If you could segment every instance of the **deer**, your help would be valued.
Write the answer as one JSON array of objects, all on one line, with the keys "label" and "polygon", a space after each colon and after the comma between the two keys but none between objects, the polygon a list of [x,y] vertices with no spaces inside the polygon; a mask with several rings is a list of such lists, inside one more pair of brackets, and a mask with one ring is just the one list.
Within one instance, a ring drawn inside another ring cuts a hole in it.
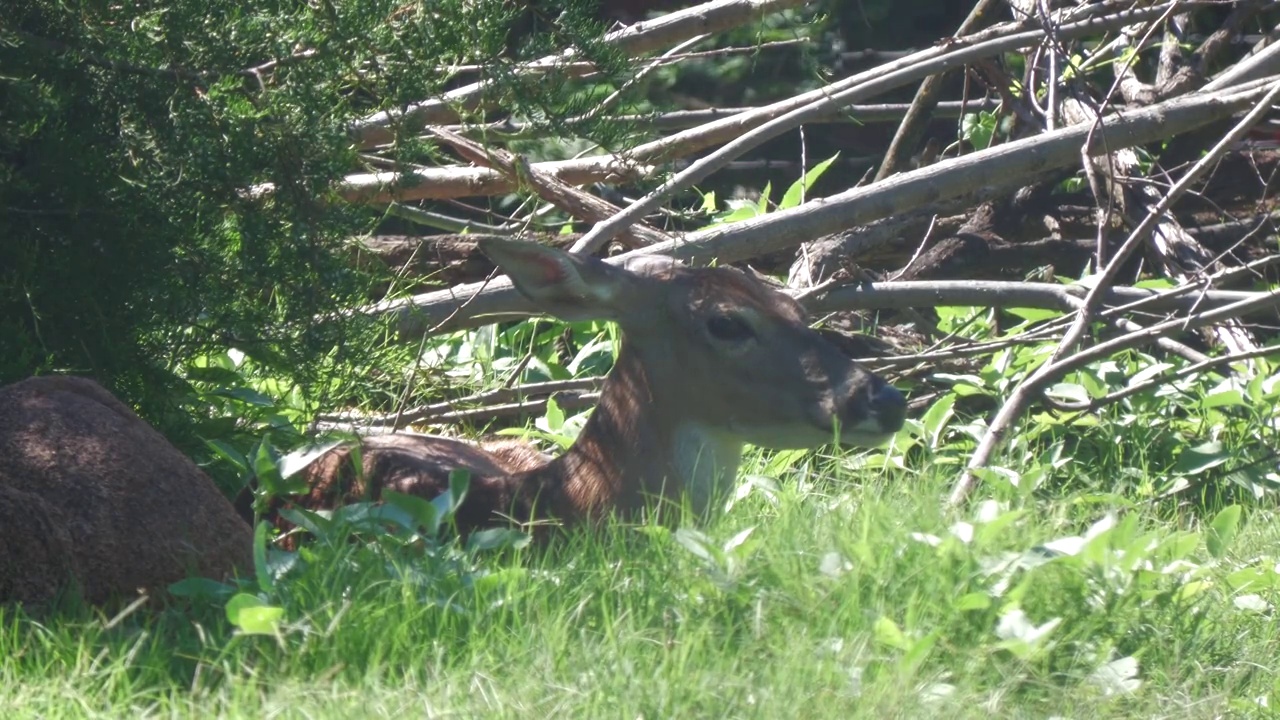
[{"label": "deer", "polygon": [[216,578],[253,572],[253,531],[212,480],[185,455],[106,389],[89,378],[51,375],[30,378],[0,388],[0,604],[15,602],[34,607],[56,605],[63,597],[77,597],[96,606],[127,600],[142,589],[154,595],[193,573]]},{"label": "deer", "polygon": [[[605,320],[618,324],[622,338],[614,366],[603,382],[598,403],[574,442],[560,457],[550,457],[517,440],[478,442],[409,433],[369,436],[331,448],[302,471],[309,492],[285,499],[283,503],[314,510],[360,500],[378,500],[384,489],[431,499],[449,489],[449,473],[462,469],[470,475],[469,489],[454,518],[460,533],[511,522],[528,523],[537,516],[568,526],[613,514],[634,519],[656,500],[686,502],[695,513],[704,514],[736,478],[745,444],[774,449],[816,448],[830,443],[865,448],[883,443],[903,426],[907,403],[898,389],[857,363],[808,323],[801,303],[735,267],[690,267],[666,256],[637,256],[617,265],[527,241],[486,238],[478,246],[537,309],[566,321]],[[278,529],[290,527],[276,518]]]}]

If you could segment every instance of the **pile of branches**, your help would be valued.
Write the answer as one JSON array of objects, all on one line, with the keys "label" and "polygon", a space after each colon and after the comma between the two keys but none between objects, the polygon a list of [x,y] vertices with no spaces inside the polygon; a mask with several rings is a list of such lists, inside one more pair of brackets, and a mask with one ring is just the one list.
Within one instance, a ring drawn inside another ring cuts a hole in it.
[{"label": "pile of branches", "polygon": [[[801,94],[758,107],[678,112],[653,118],[652,129],[664,134],[629,151],[535,163],[491,140],[494,128],[515,126],[511,118],[464,123],[478,112],[493,114],[483,80],[395,112],[370,117],[351,129],[356,141],[373,160],[407,133],[433,141],[457,156],[454,166],[391,169],[348,176],[339,192],[347,201],[389,206],[398,217],[441,227],[442,209],[461,198],[526,192],[590,228],[585,234],[555,238],[579,253],[609,253],[614,263],[635,254],[668,254],[690,263],[786,263],[787,288],[816,314],[885,310],[880,322],[908,324],[925,345],[870,361],[909,369],[992,351],[1000,345],[933,341],[926,314],[936,306],[1043,307],[1067,311],[1065,318],[1011,342],[1058,341],[1052,358],[1018,386],[993,418],[951,500],[961,502],[1030,404],[1063,375],[1122,350],[1152,345],[1192,362],[1180,372],[1251,373],[1249,359],[1279,352],[1245,318],[1274,317],[1280,293],[1256,290],[1280,257],[1267,249],[1276,231],[1268,190],[1277,165],[1267,118],[1280,93],[1280,45],[1275,2],[1148,2],[1113,0],[1086,4],[980,0],[953,36]],[[886,123],[900,123],[884,155],[862,181],[846,190],[736,223],[670,228],[679,196],[773,138],[816,123]],[[474,235],[375,238],[362,247],[408,273],[442,272],[450,287],[379,302],[360,312],[394,316],[409,340],[531,313],[531,307],[473,251]],[[636,59],[637,77],[681,57],[711,36],[805,4],[804,0],[718,0],[613,31],[605,41]],[[591,402],[596,381],[584,380],[475,397],[492,414],[537,411],[542,404],[528,399],[559,390],[562,405]],[[931,119],[979,113],[994,112],[997,130],[988,144],[962,140],[940,149],[924,137]],[[471,417],[445,402],[379,420],[385,426]],[[519,72],[536,73],[553,64],[588,77],[593,68],[568,52],[522,66]],[[472,231],[518,234],[521,223],[498,217]],[[665,177],[641,198],[616,203],[624,187]],[[886,93],[915,86],[911,103],[870,105]],[[1167,277],[1174,287],[1159,292],[1131,286],[1138,277]],[[1092,272],[1088,284],[1063,284],[1051,278]],[[1120,399],[1118,394],[1072,410],[1087,409]],[[1062,191],[1071,177],[1080,189]]]}]

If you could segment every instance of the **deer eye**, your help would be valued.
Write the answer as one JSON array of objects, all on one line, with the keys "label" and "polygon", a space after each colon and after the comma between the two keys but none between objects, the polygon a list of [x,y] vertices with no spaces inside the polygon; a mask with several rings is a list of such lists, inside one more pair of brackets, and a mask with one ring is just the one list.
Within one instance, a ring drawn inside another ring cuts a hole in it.
[{"label": "deer eye", "polygon": [[753,338],[754,332],[749,324],[741,316],[731,315],[714,315],[708,319],[706,324],[709,333],[718,340],[729,342],[741,342]]}]

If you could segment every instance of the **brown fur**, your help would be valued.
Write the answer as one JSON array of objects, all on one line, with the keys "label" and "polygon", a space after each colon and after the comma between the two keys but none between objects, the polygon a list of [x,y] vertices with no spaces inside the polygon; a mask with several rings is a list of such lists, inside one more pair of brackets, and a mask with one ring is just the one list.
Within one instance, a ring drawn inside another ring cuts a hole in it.
[{"label": "brown fur", "polygon": [[[470,491],[455,519],[464,534],[481,527],[543,517],[571,525],[613,513],[632,518],[646,509],[654,498],[680,502],[687,490],[696,510],[707,509],[726,480],[718,471],[700,475],[688,448],[693,444],[729,476],[736,471],[741,444],[749,440],[771,447],[816,447],[831,440],[835,424],[861,432],[867,423],[879,422],[876,432],[886,438],[901,427],[905,403],[883,380],[859,367],[807,324],[801,304],[742,272],[729,268],[690,269],[659,258],[646,258],[624,269],[515,241],[489,241],[490,248],[520,290],[549,312],[573,319],[603,316],[618,322],[625,335],[619,356],[603,387],[600,402],[575,444],[554,460],[525,445],[508,441],[475,445],[433,436],[399,435],[369,437],[360,442],[361,467],[356,471],[350,446],[338,447],[304,470],[309,493],[277,500],[273,511],[287,506],[326,511],[354,501],[378,501],[386,488],[431,500],[448,489],[450,470],[470,471]],[[708,334],[708,320],[748,323],[752,339],[715,339]],[[292,525],[270,512],[281,531]]]},{"label": "brown fur", "polygon": [[44,603],[56,597],[69,582],[75,584],[86,600],[94,604],[135,593],[138,589],[161,590],[191,573],[221,578],[238,568],[251,569],[252,532],[211,480],[162,436],[98,384],[80,377],[35,377],[0,389],[0,602]]}]

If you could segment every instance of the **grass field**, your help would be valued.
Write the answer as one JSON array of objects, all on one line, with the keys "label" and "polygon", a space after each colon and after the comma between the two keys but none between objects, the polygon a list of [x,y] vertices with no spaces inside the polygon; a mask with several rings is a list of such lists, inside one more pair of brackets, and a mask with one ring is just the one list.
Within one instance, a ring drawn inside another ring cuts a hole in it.
[{"label": "grass field", "polygon": [[600,535],[575,534],[550,549],[423,553],[404,543],[317,543],[264,596],[285,612],[275,634],[237,634],[219,603],[201,600],[111,617],[80,608],[41,619],[5,609],[0,622],[0,717],[582,717],[586,718],[753,717],[983,718],[998,717],[1266,717],[1275,702],[1280,635],[1273,608],[1280,579],[1280,523],[1260,509],[1174,514],[1099,494],[1046,494],[1034,500],[981,501],[959,514],[941,510],[950,473],[850,472],[839,459],[807,459],[781,474],[778,484],[749,480],[728,512],[673,532],[653,527],[613,526]]}]

